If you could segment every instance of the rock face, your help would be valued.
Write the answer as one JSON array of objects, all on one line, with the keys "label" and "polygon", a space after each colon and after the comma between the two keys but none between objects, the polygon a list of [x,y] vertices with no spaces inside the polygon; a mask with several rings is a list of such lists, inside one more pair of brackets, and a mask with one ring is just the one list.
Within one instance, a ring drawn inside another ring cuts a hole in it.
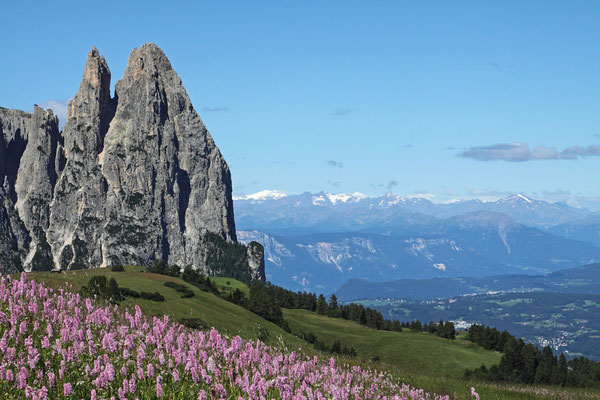
[{"label": "rock face", "polygon": [[253,280],[260,280],[264,282],[266,280],[265,271],[264,248],[259,242],[253,241],[247,244],[247,259],[249,270],[250,275]]},{"label": "rock face", "polygon": [[65,166],[57,183],[51,207],[51,216],[47,237],[52,250],[54,265],[62,269],[83,268],[89,265],[98,266],[102,265],[104,244],[101,239],[105,223],[106,183],[97,158],[102,149],[104,137],[113,114],[115,101],[110,97],[110,72],[104,59],[94,47],[88,54],[82,80],[77,93],[68,106],[67,119],[62,135],[64,142]]},{"label": "rock face", "polygon": [[[0,132],[4,139],[0,146],[0,196],[0,262],[14,269],[68,269],[125,264],[148,264],[157,258],[181,266],[190,265],[210,273],[206,263],[210,255],[202,236],[209,231],[229,242],[236,242],[230,171],[218,148],[193,107],[179,77],[160,48],[152,44],[146,44],[131,53],[123,78],[117,83],[114,98],[110,92],[110,71],[106,62],[95,47],[88,54],[82,80],[77,93],[69,105],[66,124],[62,132],[58,132],[58,119],[37,106],[32,114],[0,108]],[[264,260],[259,249],[248,247],[248,270],[254,279],[264,279]]]},{"label": "rock face", "polygon": [[58,128],[58,120],[51,112],[35,106],[33,115],[16,110],[0,109],[0,134],[3,138],[0,148],[0,179],[2,183],[0,190],[0,261],[2,270],[12,272],[20,269],[26,264],[30,270],[45,269],[49,267],[48,260],[51,254],[46,238],[46,232],[49,226],[50,204],[58,173],[57,150],[60,145],[60,136]]}]

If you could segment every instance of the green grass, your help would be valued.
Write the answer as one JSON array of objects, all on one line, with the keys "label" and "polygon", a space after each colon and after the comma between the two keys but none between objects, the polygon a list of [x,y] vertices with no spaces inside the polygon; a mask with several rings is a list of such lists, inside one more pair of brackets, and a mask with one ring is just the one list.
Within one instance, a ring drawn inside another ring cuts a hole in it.
[{"label": "green grass", "polygon": [[[231,303],[212,294],[204,292],[192,285],[177,278],[145,272],[143,267],[127,266],[125,272],[114,272],[103,268],[88,270],[67,271],[60,274],[45,272],[28,273],[28,277],[40,282],[45,282],[48,286],[56,288],[63,287],[67,281],[73,285],[74,290],[78,290],[88,282],[89,278],[95,275],[104,275],[108,278],[114,277],[120,287],[126,287],[139,292],[158,292],[165,297],[166,302],[156,302],[139,298],[128,298],[120,304],[126,307],[132,307],[137,303],[146,314],[161,316],[165,314],[176,320],[183,318],[200,318],[221,332],[230,335],[237,335],[247,339],[258,339],[258,326],[263,326],[269,333],[268,344],[277,345],[284,345],[290,348],[296,348],[306,343],[300,339],[289,334],[271,322],[267,321],[243,308]],[[187,286],[194,291],[195,296],[190,298],[182,298],[176,290],[164,286],[165,281],[172,281]],[[228,279],[233,286],[242,284],[232,279]]]},{"label": "green grass", "polygon": [[514,300],[502,301],[495,300],[491,300],[488,302],[508,307],[511,307],[519,304],[526,303],[533,303],[532,299],[512,299]]},{"label": "green grass", "polygon": [[[452,396],[462,399],[472,399],[470,392],[471,386],[475,386],[482,399],[549,399],[568,398],[595,399],[600,398],[600,393],[596,390],[570,389],[529,385],[497,384],[465,381],[462,377],[466,368],[476,368],[484,364],[489,368],[500,361],[501,353],[486,350],[466,340],[464,331],[453,341],[443,339],[431,334],[412,332],[406,329],[402,332],[376,331],[346,320],[331,318],[303,310],[285,310],[283,315],[288,322],[293,333],[313,332],[319,340],[330,345],[335,340],[340,340],[342,346],[352,346],[356,349],[358,357],[354,362],[393,372],[405,382],[428,391]],[[379,356],[380,362],[370,360],[375,356]]]},{"label": "green grass", "polygon": [[210,277],[211,281],[216,285],[221,292],[225,293],[229,293],[234,291],[238,289],[243,292],[247,296],[249,296],[249,287],[244,283],[232,278],[216,277]]},{"label": "green grass", "polygon": [[501,353],[488,351],[462,338],[452,341],[427,333],[416,333],[405,329],[403,332],[379,331],[367,328],[350,321],[327,317],[303,310],[284,310],[284,317],[288,322],[293,333],[304,332],[313,332],[320,340],[330,344],[338,338],[342,345],[353,346],[360,357],[367,358],[378,356],[382,362],[395,366],[397,369],[425,375],[449,378],[461,378],[465,368],[476,368],[484,364],[489,368],[500,361]]},{"label": "green grass", "polygon": [[[452,342],[427,333],[375,331],[349,321],[322,316],[308,311],[284,309],[284,316],[294,334],[312,332],[322,341],[330,345],[335,340],[340,340],[341,344],[354,347],[359,355],[355,358],[341,357],[341,361],[391,372],[410,385],[441,394],[449,394],[451,398],[470,399],[470,387],[475,386],[482,399],[552,399],[557,398],[589,399],[600,398],[600,391],[519,385],[500,385],[476,382],[468,382],[462,379],[465,368],[475,368],[483,364],[489,367],[499,362],[501,354],[488,351],[460,337]],[[146,272],[144,267],[126,266],[124,272],[113,272],[109,269],[100,269],[69,271],[59,274],[44,272],[29,273],[27,277],[55,288],[63,288],[68,281],[73,286],[73,290],[79,290],[93,275],[104,275],[108,278],[114,277],[120,286],[139,291],[158,292],[166,298],[165,302],[154,302],[149,300],[128,298],[120,304],[126,307],[133,307],[137,303],[146,314],[162,316],[167,313],[172,319],[191,318],[200,318],[223,333],[230,335],[238,335],[246,339],[257,339],[259,326],[265,327],[269,334],[268,344],[295,349],[301,347],[303,352],[311,355],[319,353],[309,344],[245,309],[228,302],[213,294],[204,292],[180,279]],[[248,286],[234,279],[217,277],[211,279],[223,293],[239,289],[248,294]],[[189,287],[196,295],[191,298],[182,298],[176,290],[164,286],[165,281],[172,281]],[[379,362],[371,361],[375,355],[381,357]],[[326,358],[330,354],[320,354]]]}]

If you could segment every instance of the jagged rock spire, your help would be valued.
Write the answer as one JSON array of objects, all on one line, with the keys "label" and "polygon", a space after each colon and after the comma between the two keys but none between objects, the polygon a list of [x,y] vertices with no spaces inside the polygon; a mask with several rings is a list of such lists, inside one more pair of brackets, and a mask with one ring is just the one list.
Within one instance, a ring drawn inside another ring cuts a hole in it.
[{"label": "jagged rock spire", "polygon": [[[108,182],[107,205],[115,224],[130,227],[118,234],[120,243],[143,241],[146,254],[157,251],[156,258],[166,258],[180,265],[194,264],[195,260],[203,259],[205,248],[201,241],[202,233],[208,231],[215,233],[228,240],[236,240],[231,195],[231,179],[228,167],[200,118],[195,111],[179,77],[160,48],[153,44],[146,44],[131,52],[123,78],[116,85],[117,106],[115,115],[105,139],[105,148],[102,161],[102,171]],[[132,197],[122,197],[121,192],[129,193],[143,201],[132,201]],[[136,231],[135,237],[128,232]]]},{"label": "jagged rock spire", "polygon": [[0,135],[3,139],[0,144],[0,180],[2,184],[0,190],[0,252],[0,264],[10,272],[20,269],[23,265],[30,269],[48,269],[52,267],[51,254],[45,235],[49,225],[50,204],[57,176],[56,159],[57,149],[60,144],[58,121],[51,110],[47,111],[35,105],[33,115],[16,110],[0,110]]},{"label": "jagged rock spire", "polygon": [[101,151],[106,131],[114,113],[114,103],[110,94],[111,73],[105,60],[94,46],[88,54],[86,61],[82,79],[77,93],[69,103],[68,108],[66,125],[62,133],[65,138],[65,146],[67,153],[71,154],[74,149],[76,153],[82,154],[82,158]]},{"label": "jagged rock spire", "polygon": [[[208,242],[217,236],[204,236],[208,231],[227,241],[236,241],[233,211],[231,175],[227,165],[211,136],[193,107],[179,77],[160,48],[153,44],[146,44],[131,52],[123,78],[117,83],[114,98],[110,92],[111,75],[107,63],[94,46],[88,54],[78,91],[68,106],[67,121],[62,133],[58,133],[58,121],[52,114],[36,107],[34,114],[0,113],[0,132],[10,148],[0,147],[0,155],[12,151],[19,169],[18,173],[0,161],[1,194],[0,225],[11,232],[11,240],[0,244],[0,249],[28,247],[27,255],[15,253],[27,269],[67,269],[126,264],[147,264],[158,258],[182,266],[189,265],[210,272],[207,262],[210,252],[218,248]],[[246,267],[253,277],[264,280],[264,263],[261,252],[253,248],[248,251]]]}]

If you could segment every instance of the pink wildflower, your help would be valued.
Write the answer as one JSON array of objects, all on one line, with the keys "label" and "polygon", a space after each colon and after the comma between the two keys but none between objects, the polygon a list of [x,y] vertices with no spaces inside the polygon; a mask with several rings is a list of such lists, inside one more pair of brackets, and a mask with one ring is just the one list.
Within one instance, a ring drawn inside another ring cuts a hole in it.
[{"label": "pink wildflower", "polygon": [[64,397],[65,396],[70,396],[72,393],[72,387],[71,383],[65,383],[63,386]]},{"label": "pink wildflower", "polygon": [[162,385],[163,379],[161,375],[159,375],[157,376],[156,389],[156,396],[159,398],[163,397],[162,396]]}]

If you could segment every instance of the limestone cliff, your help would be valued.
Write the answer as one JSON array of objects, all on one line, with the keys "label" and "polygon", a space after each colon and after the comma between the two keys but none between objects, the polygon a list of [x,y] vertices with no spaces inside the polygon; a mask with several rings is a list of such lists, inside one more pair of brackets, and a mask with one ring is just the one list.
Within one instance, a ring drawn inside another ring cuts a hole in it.
[{"label": "limestone cliff", "polygon": [[[146,44],[131,53],[123,78],[117,83],[114,97],[110,94],[111,75],[108,65],[96,48],[92,48],[87,57],[82,80],[77,93],[69,104],[66,124],[62,132],[58,132],[58,120],[51,113],[36,106],[33,114],[0,108],[0,134],[3,138],[0,148],[0,262],[8,269],[68,269],[107,266],[118,264],[149,264],[157,258],[181,266],[190,265],[211,274],[207,260],[214,256],[203,238],[206,233],[215,234],[227,242],[236,242],[233,210],[231,176],[227,164],[191,103],[179,77],[160,48],[152,44]],[[264,279],[264,261],[259,250],[248,248],[247,272],[255,279]]]}]

